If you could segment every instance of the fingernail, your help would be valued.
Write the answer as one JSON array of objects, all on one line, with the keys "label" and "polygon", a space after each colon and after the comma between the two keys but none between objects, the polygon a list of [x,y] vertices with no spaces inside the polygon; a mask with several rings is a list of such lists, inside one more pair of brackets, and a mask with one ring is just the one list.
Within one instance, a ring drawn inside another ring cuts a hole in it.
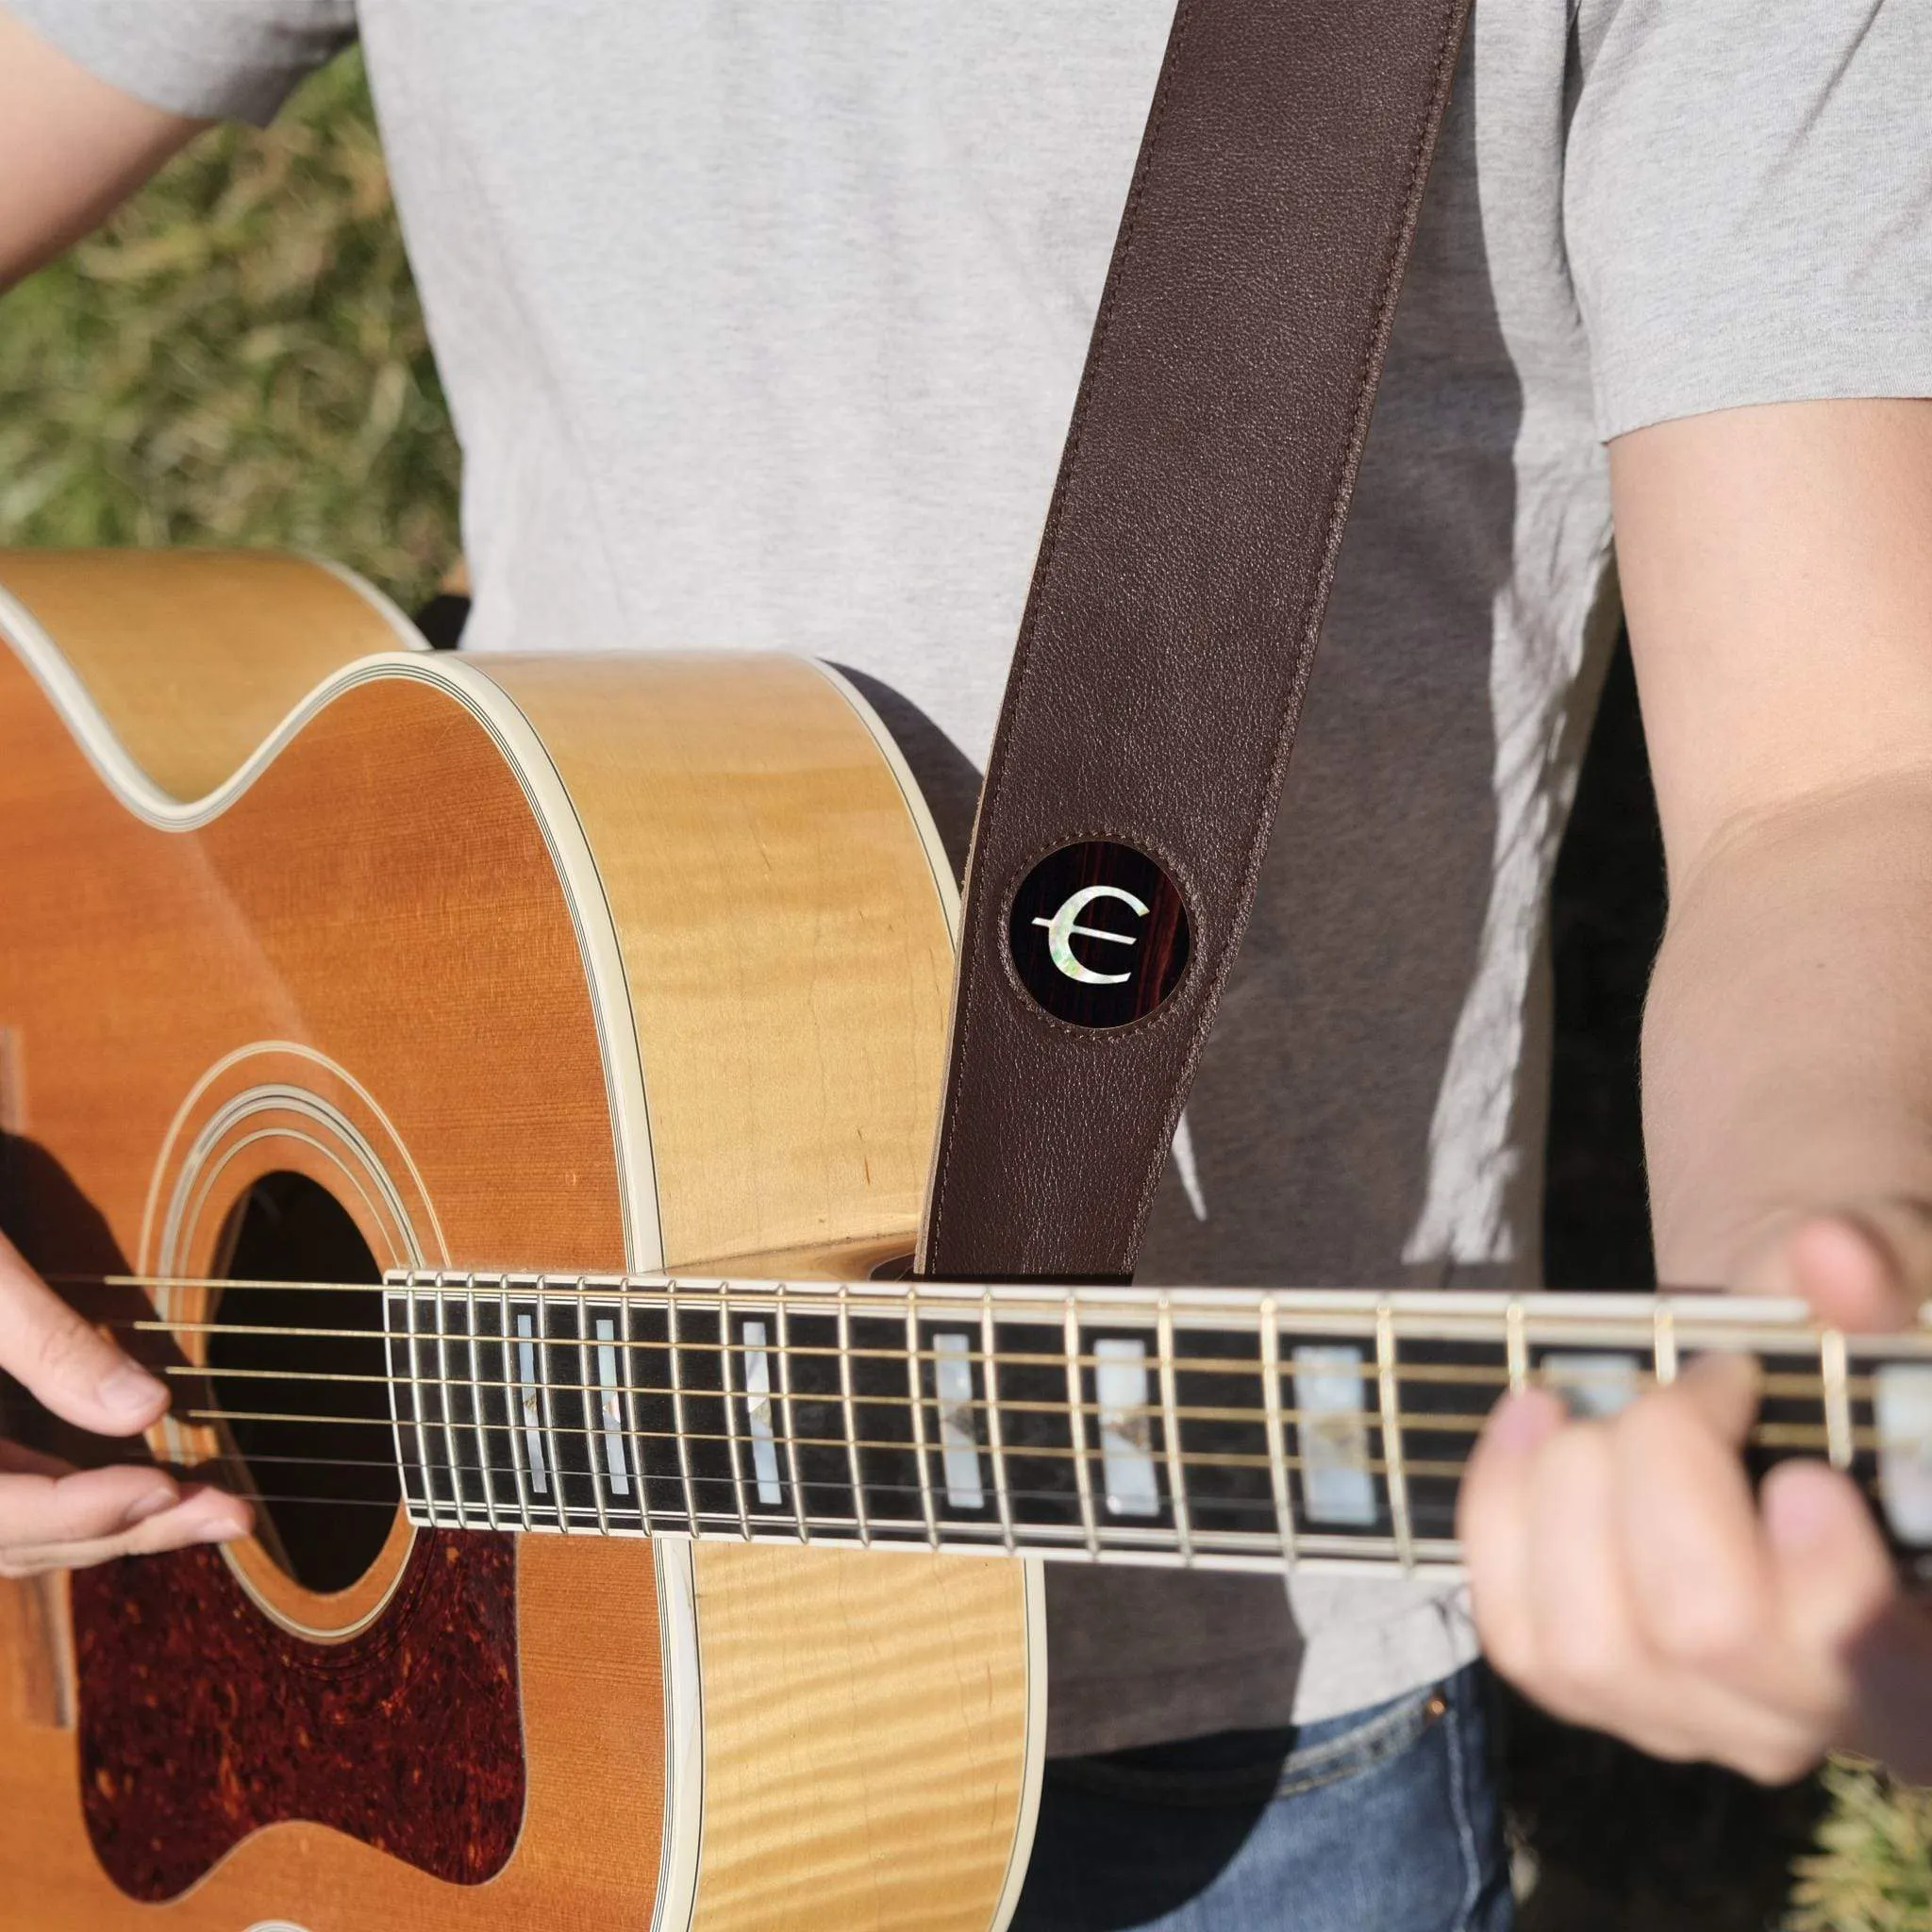
[{"label": "fingernail", "polygon": [[149,1412],[155,1408],[158,1398],[165,1398],[165,1385],[132,1361],[124,1361],[105,1374],[97,1386],[97,1398],[110,1410],[130,1416]]},{"label": "fingernail", "polygon": [[145,1491],[128,1505],[122,1519],[123,1526],[130,1528],[162,1512],[175,1504],[175,1496],[172,1489],[157,1488]]},{"label": "fingernail", "polygon": [[200,1532],[199,1540],[205,1542],[218,1544],[236,1540],[246,1534],[246,1525],[229,1521],[222,1521],[208,1526]]}]

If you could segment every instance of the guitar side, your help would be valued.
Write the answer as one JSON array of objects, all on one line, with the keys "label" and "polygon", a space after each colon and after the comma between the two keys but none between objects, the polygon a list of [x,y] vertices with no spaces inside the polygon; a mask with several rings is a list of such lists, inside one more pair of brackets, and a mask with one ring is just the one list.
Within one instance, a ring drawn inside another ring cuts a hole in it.
[{"label": "guitar side", "polygon": [[[936,1106],[950,971],[951,887],[910,784],[861,702],[816,666],[769,657],[432,659],[358,588],[318,567],[270,558],[20,556],[0,559],[11,654],[0,654],[0,1077],[43,1266],[193,1274],[215,1267],[242,1200],[266,1174],[301,1174],[334,1195],[379,1264],[641,1269],[774,1261],[802,1276],[909,1247]],[[1038,1774],[1043,1662],[1030,1568],[843,1553],[527,1538],[515,1546],[515,1637],[526,1790],[508,1857],[479,1883],[454,1884],[331,1826],[291,1819],[255,1829],[178,1897],[141,1905],[109,1882],[85,1829],[82,1738],[63,1686],[62,1591],[12,1586],[12,1699],[0,1696],[0,1924],[34,1928],[175,1922],[194,1932],[287,1923],[316,1931],[555,1925],[987,1927],[1003,1922],[1023,1871]],[[420,1541],[400,1522],[368,1576],[331,1595],[299,1588],[258,1544],[178,1558],[234,1612],[338,1662],[410,1611]],[[435,1733],[343,1743],[377,1763],[450,1747]]]}]

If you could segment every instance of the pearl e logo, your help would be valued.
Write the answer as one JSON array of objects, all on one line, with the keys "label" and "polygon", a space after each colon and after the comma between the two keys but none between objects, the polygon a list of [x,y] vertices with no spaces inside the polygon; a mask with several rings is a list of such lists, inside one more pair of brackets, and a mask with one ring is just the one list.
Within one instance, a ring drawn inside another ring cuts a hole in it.
[{"label": "pearl e logo", "polygon": [[1070,944],[1074,934],[1121,945],[1133,946],[1134,936],[1074,923],[1082,909],[1094,899],[1108,897],[1120,900],[1144,920],[1149,909],[1145,903],[1124,889],[1109,885],[1093,885],[1075,891],[1051,919],[1037,915],[1032,923],[1046,929],[1049,956],[1056,969],[1072,980],[1090,985],[1119,984],[1131,980],[1131,972],[1104,974],[1092,971],[1081,962]]},{"label": "pearl e logo", "polygon": [[1189,922],[1179,894],[1158,864],[1135,848],[1097,840],[1059,848],[1035,867],[1015,894],[1008,930],[1014,970],[1034,999],[1052,1016],[1084,1027],[1122,1026],[1153,1011],[1167,998],[1185,972],[1190,957]]}]

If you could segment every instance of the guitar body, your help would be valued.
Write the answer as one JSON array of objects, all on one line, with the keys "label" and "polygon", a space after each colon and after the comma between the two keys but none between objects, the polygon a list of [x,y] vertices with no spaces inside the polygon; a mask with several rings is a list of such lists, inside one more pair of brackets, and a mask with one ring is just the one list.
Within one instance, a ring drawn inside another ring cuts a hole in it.
[{"label": "guitar body", "polygon": [[[447,658],[427,654],[372,593],[322,567],[270,556],[0,557],[0,1113],[8,1138],[8,1228],[42,1270],[196,1278],[228,1273],[253,1203],[326,1195],[372,1265],[858,1276],[913,1245],[940,1090],[957,898],[918,789],[874,715],[838,677],[802,660],[755,656]],[[1036,1566],[870,1553],[416,1530],[383,1517],[353,1578],[304,1579],[275,1537],[0,1587],[0,1925],[49,1932],[164,1925],[187,1932],[510,1932],[510,1928],[987,1928],[1005,1924],[1026,1860],[1042,1741],[1044,1662]],[[170,1460],[201,1461],[220,1445],[180,1405],[153,1443]],[[166,1313],[192,1329],[227,1320],[220,1291],[177,1287]]]}]

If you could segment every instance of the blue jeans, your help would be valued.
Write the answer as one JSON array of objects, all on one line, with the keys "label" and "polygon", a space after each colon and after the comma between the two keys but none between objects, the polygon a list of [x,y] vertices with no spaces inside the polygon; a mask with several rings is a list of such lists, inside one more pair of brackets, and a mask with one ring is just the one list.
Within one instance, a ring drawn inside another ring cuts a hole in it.
[{"label": "blue jeans", "polygon": [[1507,1932],[1512,1923],[1508,1873],[1496,1792],[1488,1768],[1483,1667],[1474,1664],[1437,1688],[1330,1720],[1285,1730],[1245,1731],[1098,1757],[1048,1762],[1034,1852],[1012,1932]]}]

